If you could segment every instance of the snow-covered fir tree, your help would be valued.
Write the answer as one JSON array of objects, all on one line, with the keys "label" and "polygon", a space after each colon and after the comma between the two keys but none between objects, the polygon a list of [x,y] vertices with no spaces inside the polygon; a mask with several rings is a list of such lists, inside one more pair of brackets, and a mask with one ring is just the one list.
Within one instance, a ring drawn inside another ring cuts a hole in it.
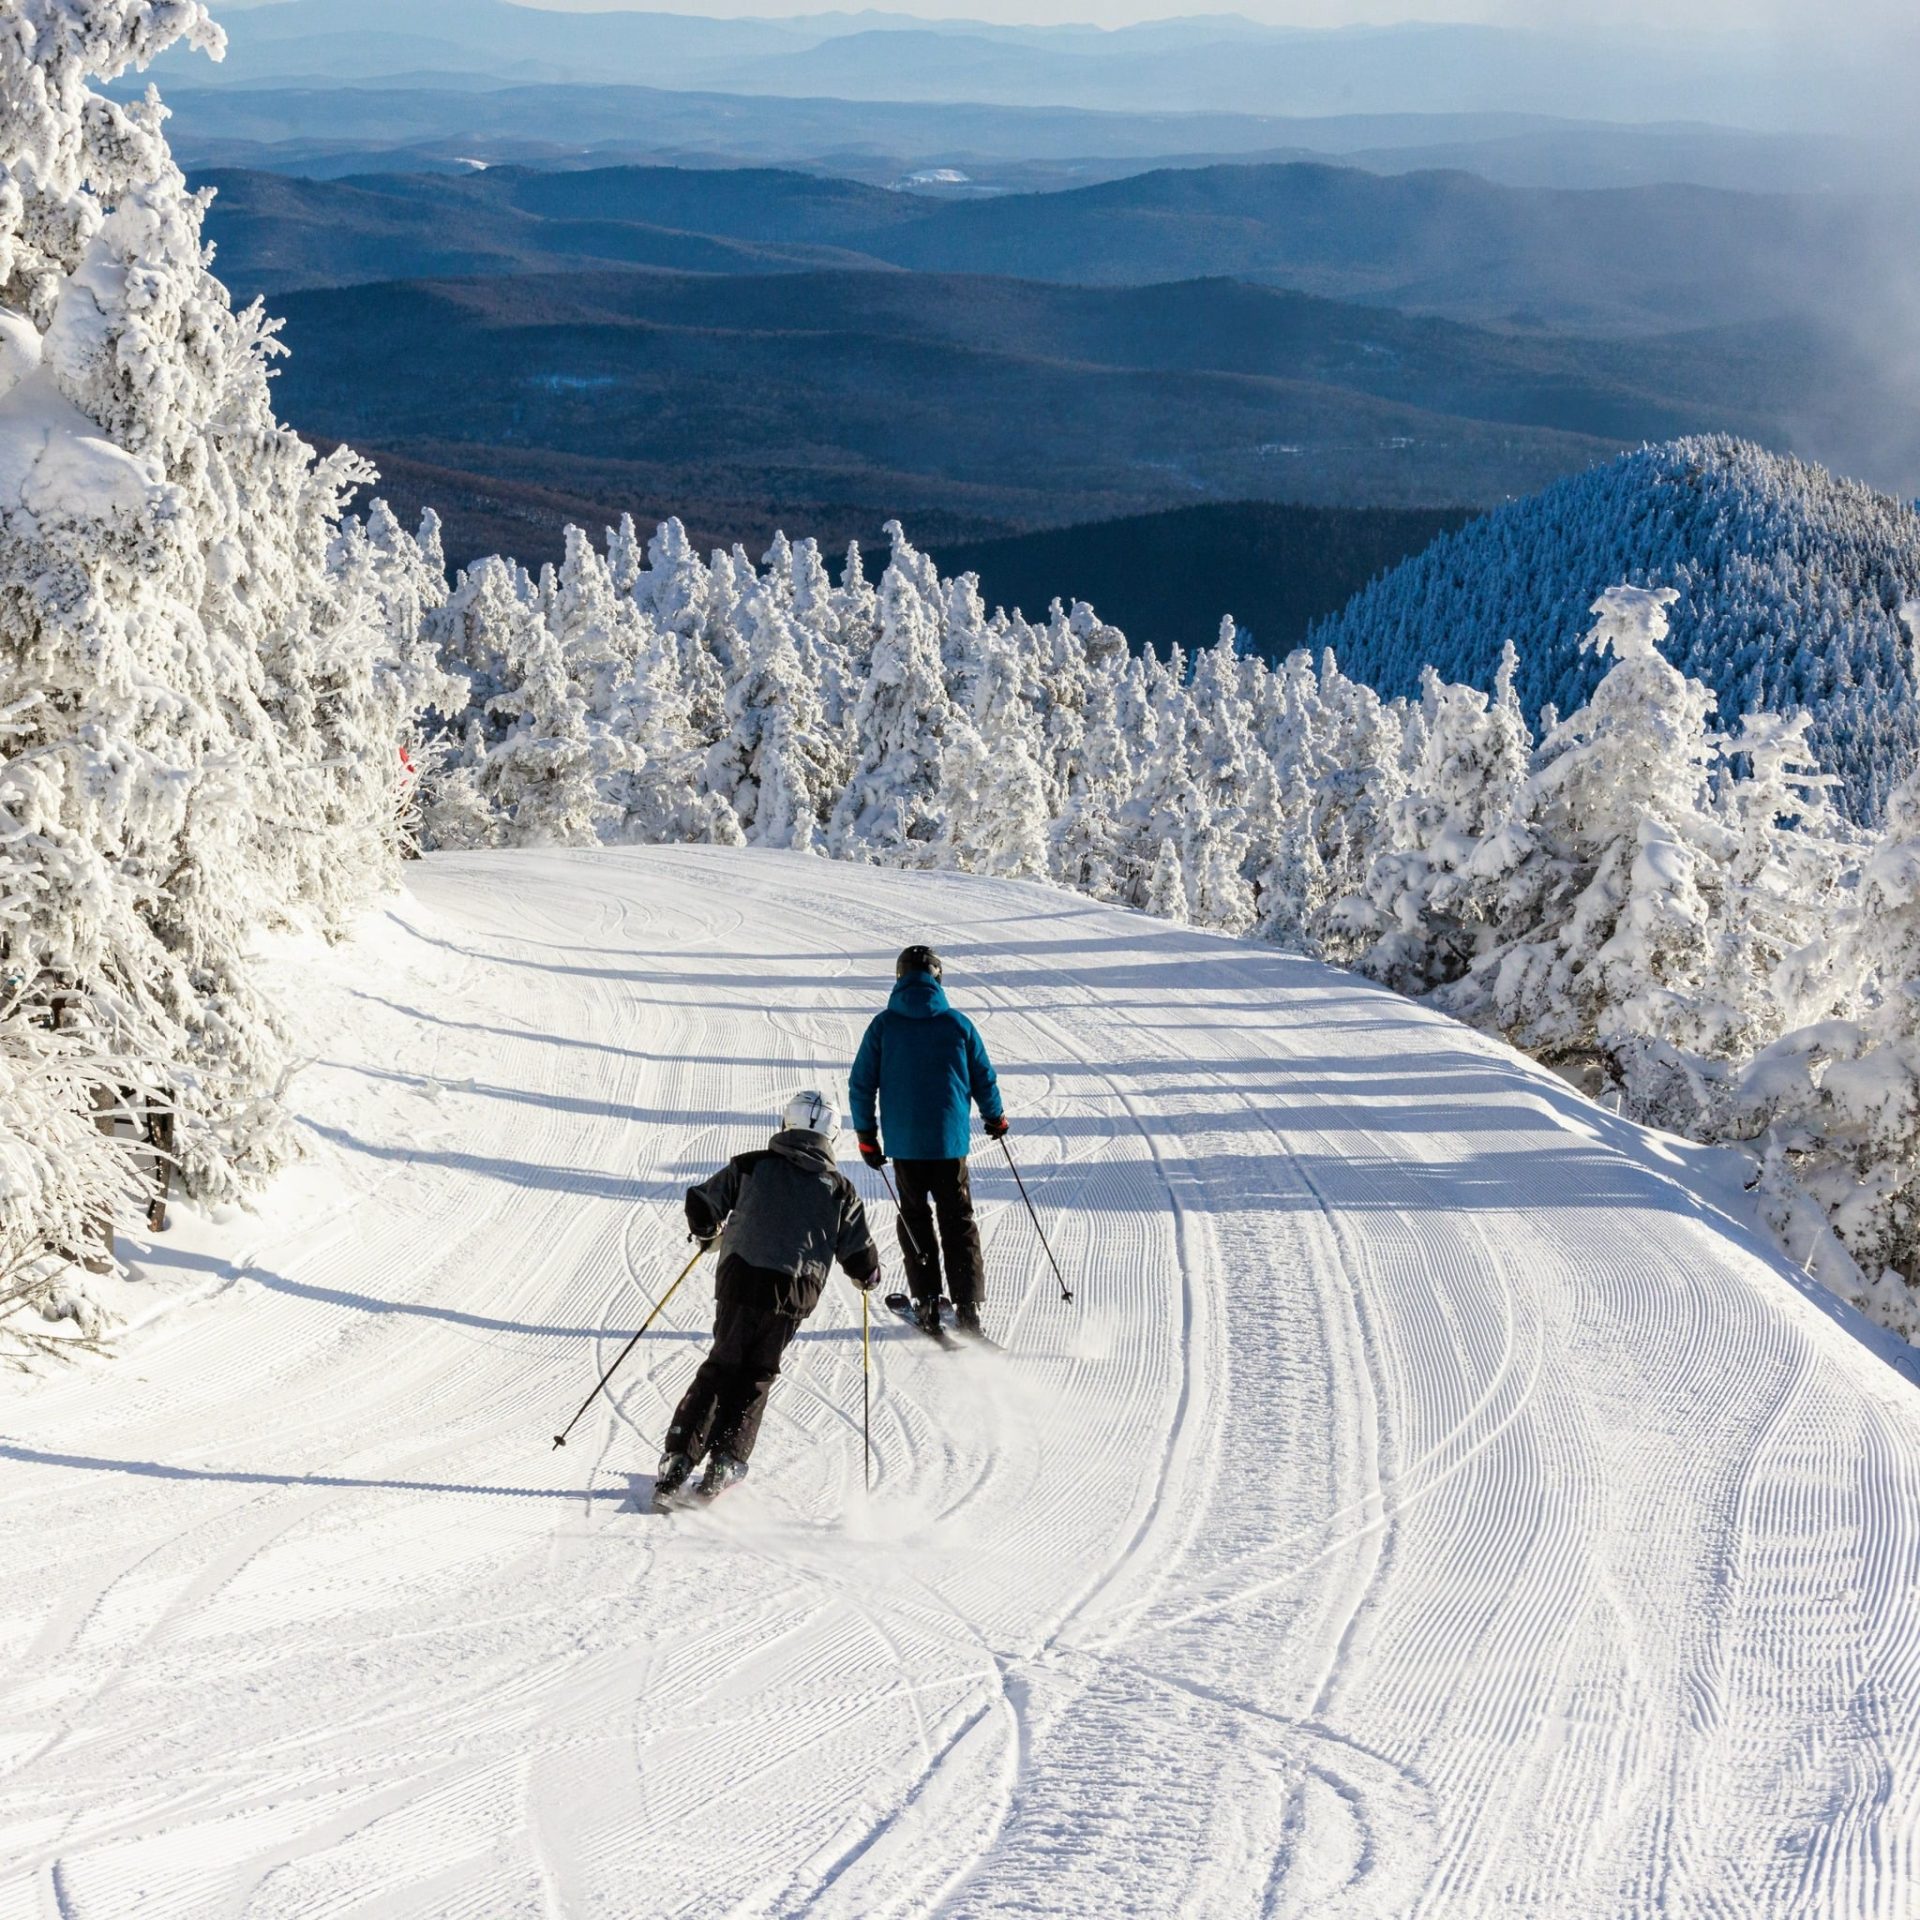
[{"label": "snow-covered fir tree", "polygon": [[1175,841],[1170,837],[1162,839],[1147,881],[1143,905],[1146,912],[1179,924],[1187,924],[1190,918],[1190,895],[1180,850]]},{"label": "snow-covered fir tree", "polygon": [[1060,884],[1107,902],[1118,898],[1121,818],[1132,788],[1132,763],[1121,721],[1121,686],[1111,672],[1090,672],[1070,745],[1064,748],[1049,715],[1060,812],[1052,827],[1052,872]]},{"label": "snow-covered fir tree", "polygon": [[867,676],[853,719],[854,751],[850,779],[831,820],[829,843],[836,858],[886,858],[933,865],[946,817],[942,762],[947,746],[964,719],[947,685],[943,656],[944,622],[937,577],[925,557],[912,548],[898,522],[888,523],[892,556],[878,590],[878,625]]},{"label": "snow-covered fir tree", "polygon": [[790,592],[782,591],[774,578],[750,594],[741,607],[743,671],[727,695],[728,732],[708,755],[708,789],[729,804],[749,843],[809,853],[818,849],[827,812],[846,777],[842,744],[828,724],[819,686],[803,662]]},{"label": "snow-covered fir tree", "polygon": [[1520,696],[1530,716],[1549,701],[1567,713],[1591,697],[1603,667],[1579,646],[1593,594],[1607,583],[1629,581],[1677,590],[1669,655],[1682,672],[1712,687],[1722,714],[1810,712],[1810,741],[1856,818],[1872,821],[1920,748],[1920,702],[1899,608],[1920,592],[1920,511],[1912,504],[1755,445],[1717,434],[1646,447],[1485,514],[1373,582],[1309,637],[1386,696],[1412,696],[1427,665],[1447,679],[1487,686],[1504,642],[1522,645]]},{"label": "snow-covered fir tree", "polygon": [[182,40],[215,52],[222,38],[198,0],[13,0],[0,24],[0,746],[0,1271],[32,1276],[78,1253],[127,1181],[124,1153],[91,1123],[101,1101],[166,1124],[184,1177],[201,1194],[230,1194],[280,1164],[292,1147],[276,1096],[290,1059],[280,1020],[255,987],[248,942],[262,922],[301,920],[335,933],[394,869],[417,704],[456,698],[419,642],[432,569],[388,516],[342,532],[344,502],[370,471],[346,451],[323,460],[273,418],[267,378],[275,331],[258,307],[237,313],[207,266],[200,233],[206,200],[189,191],[167,148],[158,100],[114,101],[95,89]]},{"label": "snow-covered fir tree", "polygon": [[1882,835],[1867,853],[1853,899],[1827,938],[1831,966],[1823,971],[1851,988],[1844,1011],[1795,1029],[1758,1054],[1739,1076],[1744,1116],[1764,1150],[1763,1189],[1778,1223],[1790,1237],[1804,1232],[1805,1199],[1828,1221],[1854,1267],[1844,1277],[1860,1306],[1908,1337],[1920,1341],[1920,1115],[1920,773],[1919,769],[1890,796]]},{"label": "snow-covered fir tree", "polygon": [[1410,770],[1408,790],[1391,808],[1387,845],[1376,857],[1349,915],[1355,931],[1372,937],[1358,963],[1365,971],[1404,992],[1419,994],[1461,978],[1471,964],[1491,923],[1480,882],[1504,870],[1511,855],[1504,839],[1528,772],[1532,741],[1515,693],[1517,652],[1507,644],[1490,698],[1472,687],[1447,684],[1430,668],[1421,685],[1422,740]]},{"label": "snow-covered fir tree", "polygon": [[[952,863],[966,870],[1015,878],[1046,879],[1051,877],[1053,804],[1042,767],[1042,735],[1038,714],[1024,682],[1020,651],[1005,626],[989,630],[983,614],[973,621],[955,675],[966,690],[969,710],[950,727],[942,767],[948,806],[941,844]],[[977,584],[968,575],[965,599],[978,608]]]}]

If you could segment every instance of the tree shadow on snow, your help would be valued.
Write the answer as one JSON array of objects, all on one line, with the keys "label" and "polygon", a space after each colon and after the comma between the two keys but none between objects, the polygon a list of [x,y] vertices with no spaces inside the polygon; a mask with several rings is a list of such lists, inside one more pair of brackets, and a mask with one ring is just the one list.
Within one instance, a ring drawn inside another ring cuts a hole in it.
[{"label": "tree shadow on snow", "polygon": [[153,1461],[55,1452],[0,1441],[0,1458],[24,1464],[173,1481],[255,1486],[433,1493],[502,1498],[624,1503],[632,1497],[632,1488],[528,1487],[442,1481],[366,1478],[324,1474],[275,1473],[261,1470],[194,1468]]},{"label": "tree shadow on snow", "polygon": [[[374,1315],[430,1319],[479,1331],[564,1339],[593,1340],[624,1337],[615,1328],[559,1326],[506,1319],[443,1306],[394,1300],[356,1291],[293,1279],[253,1263],[239,1267],[212,1257],[159,1247],[140,1253],[137,1265],[205,1272],[254,1282],[270,1292]],[[689,1339],[703,1336],[657,1328],[648,1338]]]},{"label": "tree shadow on snow", "polygon": [[[616,1342],[627,1340],[654,1301],[645,1295],[637,1302],[632,1326],[573,1327],[511,1320],[443,1306],[394,1300],[357,1291],[292,1279],[254,1263],[238,1267],[209,1256],[161,1247],[140,1252],[136,1265],[214,1274],[252,1281],[268,1291],[371,1315],[429,1319],[480,1331],[546,1338]],[[655,1325],[646,1335],[647,1347],[704,1345],[710,1337],[711,1287],[705,1292],[687,1292],[682,1299],[698,1307],[698,1323],[692,1326]],[[796,1343],[858,1341],[861,1331],[856,1327],[803,1327],[795,1337]],[[873,1341],[916,1340],[922,1336],[903,1326],[874,1324]]]},{"label": "tree shadow on snow", "polygon": [[[365,1004],[382,1007],[412,1022],[481,1035],[494,1040],[507,1040],[589,1053],[650,1064],[716,1066],[790,1073],[795,1069],[793,1061],[751,1056],[733,1056],[709,1052],[673,1053],[613,1046],[602,1040],[490,1023],[453,1019],[361,989],[354,989],[351,996]],[[738,1006],[728,1010],[738,1014]]]},{"label": "tree shadow on snow", "polygon": [[511,1187],[617,1201],[681,1201],[690,1179],[705,1178],[718,1163],[708,1159],[667,1169],[664,1176],[642,1177],[575,1167],[549,1165],[492,1155],[402,1143],[391,1144],[367,1140],[341,1127],[308,1120],[305,1124],[315,1134],[351,1152],[384,1161],[439,1168],[492,1180]]},{"label": "tree shadow on snow", "polygon": [[717,1126],[759,1127],[768,1124],[765,1113],[705,1110],[697,1114],[681,1109],[637,1107],[600,1099],[537,1091],[469,1078],[447,1079],[337,1060],[325,1060],[319,1063],[327,1068],[407,1088],[431,1095],[434,1091],[461,1094],[588,1117],[610,1119],[633,1125],[672,1125],[700,1121],[703,1132]]}]

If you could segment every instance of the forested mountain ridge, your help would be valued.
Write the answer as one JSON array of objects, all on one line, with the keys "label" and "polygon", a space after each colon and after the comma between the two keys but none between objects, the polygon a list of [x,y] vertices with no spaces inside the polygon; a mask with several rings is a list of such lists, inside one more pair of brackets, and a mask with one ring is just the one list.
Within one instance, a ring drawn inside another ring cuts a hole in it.
[{"label": "forested mountain ridge", "polygon": [[[1824,390],[1831,343],[1792,326],[1631,342],[1534,339],[1224,281],[1103,289],[958,276],[849,272],[719,275],[602,271],[319,289],[276,298],[292,356],[278,383],[282,406],[302,431],[394,458],[594,502],[598,525],[626,510],[672,512],[761,545],[780,524],[804,524],[837,544],[903,515],[935,546],[1205,502],[1260,500],[1345,507],[1487,507],[1643,443],[1731,424],[1752,438],[1799,448],[1802,412]],[[456,562],[481,553],[464,512],[447,529]],[[1866,408],[1829,432],[1872,433],[1891,410]],[[559,530],[550,528],[525,557],[556,557]]]},{"label": "forested mountain ridge", "polygon": [[1564,713],[1585,701],[1605,669],[1581,650],[1595,578],[1676,589],[1671,655],[1679,667],[1712,687],[1728,720],[1750,711],[1808,709],[1821,762],[1843,779],[1849,803],[1864,818],[1877,818],[1920,746],[1912,640],[1900,610],[1920,594],[1920,511],[1813,465],[1720,435],[1646,448],[1474,520],[1363,589],[1342,612],[1313,629],[1309,643],[1332,648],[1346,667],[1390,695],[1414,693],[1425,668],[1487,686],[1507,639],[1522,644],[1518,690],[1529,712],[1550,701]]},{"label": "forested mountain ridge", "polygon": [[1800,308],[1835,313],[1875,292],[1864,263],[1880,258],[1877,234],[1901,211],[1861,195],[1761,194],[1667,185],[1601,190],[1522,189],[1444,170],[1387,176],[1322,162],[1161,169],[1081,188],[956,202],[904,194],[853,181],[766,167],[619,167],[567,172],[501,167],[464,175],[387,175],[323,182],[218,168],[204,177],[220,190],[207,225],[236,288],[270,290],[355,280],[428,277],[450,249],[472,256],[476,271],[524,271],[531,263],[590,266],[644,259],[669,233],[777,249],[788,256],[826,247],[883,266],[1105,285],[1223,276],[1468,322],[1592,333],[1652,333],[1765,319]]},{"label": "forested mountain ridge", "polygon": [[[1687,183],[1748,191],[1878,191],[1887,177],[1886,157],[1872,141],[1681,122],[1616,124],[1543,115],[1354,113],[1298,116],[1103,111],[676,91],[653,85],[439,86],[418,84],[169,88],[170,140],[187,170],[252,166],[318,179],[391,171],[468,173],[475,166],[530,165],[570,170],[626,165],[796,166],[869,182],[964,194],[1067,188],[1168,166],[1316,160],[1388,173],[1451,168],[1515,186],[1595,187]],[[937,168],[963,172],[962,182],[914,180]]]},{"label": "forested mountain ridge", "polygon": [[262,87],[352,81],[441,85],[629,82],[753,95],[828,94],[847,101],[951,102],[1136,111],[1234,111],[1310,117],[1349,114],[1358,100],[1386,114],[1516,113],[1628,122],[1684,120],[1793,129],[1851,128],[1870,112],[1899,111],[1898,74],[1869,36],[1803,36],[1786,63],[1766,36],[1735,32],[1667,38],[1652,58],[1640,32],[1419,21],[1384,26],[1296,27],[1219,14],[1118,26],[998,24],[869,10],[757,19],[615,9],[583,11],[475,0],[286,0],[229,12],[230,51],[217,70],[175,55],[159,67],[161,83]]},{"label": "forested mountain ridge", "polygon": [[[209,174],[218,268],[242,299],[264,293],[287,321],[286,405],[302,430],[513,491],[584,501],[589,525],[632,511],[670,513],[757,543],[784,521],[839,540],[903,514],[937,545],[1210,502],[1253,500],[1364,507],[1490,505],[1647,441],[1724,430],[1902,489],[1920,483],[1920,426],[1839,257],[1851,203],[1657,189],[1626,193],[1524,194],[1449,173],[1385,178],[1312,165],[1165,171],[1083,190],[958,205],[783,169],[616,168],[312,181],[242,172]],[[450,552],[481,553],[498,514],[470,506],[448,494]],[[526,557],[556,557],[560,528],[550,522]],[[1786,318],[1787,301],[1829,308]]]},{"label": "forested mountain ridge", "polygon": [[[1702,411],[1599,376],[1585,384],[1602,431],[1563,424],[1579,373],[1529,380],[1548,422],[1512,418],[1523,398],[1497,369],[1515,353],[1508,342],[1248,289],[1152,288],[1109,292],[923,275],[791,274],[729,278],[636,272],[537,276],[315,290],[280,298],[292,357],[277,387],[288,417],[305,431],[387,455],[606,502],[602,525],[626,507],[679,504],[762,545],[780,524],[803,524],[838,542],[904,514],[941,543],[1210,500],[1289,499],[1325,505],[1485,504],[1606,458],[1641,435],[1701,425]],[[1274,373],[1245,370],[1263,333],[1234,319],[1243,302],[1267,311],[1299,344]],[[1442,409],[1393,396],[1398,348],[1416,341]],[[456,526],[453,557],[475,556]]]},{"label": "forested mountain ridge", "polygon": [[[944,574],[976,573],[986,604],[1036,609],[1080,599],[1094,604],[1141,649],[1196,651],[1217,638],[1219,609],[1233,608],[1243,643],[1273,662],[1302,645],[1313,625],[1339,611],[1358,589],[1470,517],[1464,509],[1315,508],[1275,502],[1237,502],[1184,508],[941,548],[933,555]],[[1196,598],[1195,581],[1205,581],[1206,599]]]}]

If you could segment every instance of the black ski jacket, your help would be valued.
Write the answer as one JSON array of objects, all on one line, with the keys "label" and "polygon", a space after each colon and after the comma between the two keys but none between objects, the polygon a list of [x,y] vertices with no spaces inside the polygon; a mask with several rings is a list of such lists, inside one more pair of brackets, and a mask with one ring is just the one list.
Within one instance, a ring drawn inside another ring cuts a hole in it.
[{"label": "black ski jacket", "polygon": [[865,1279],[877,1270],[881,1261],[859,1197],[837,1165],[825,1138],[802,1129],[777,1132],[766,1150],[738,1156],[707,1181],[688,1190],[685,1207],[690,1228],[699,1239],[721,1233],[718,1297],[803,1319],[815,1309],[835,1258],[852,1279]]}]

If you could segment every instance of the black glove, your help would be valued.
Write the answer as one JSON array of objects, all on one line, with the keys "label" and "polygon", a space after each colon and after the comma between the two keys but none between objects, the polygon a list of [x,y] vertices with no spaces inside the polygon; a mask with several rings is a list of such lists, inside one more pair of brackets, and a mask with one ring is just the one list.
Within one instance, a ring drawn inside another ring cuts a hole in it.
[{"label": "black glove", "polygon": [[984,1129],[989,1138],[996,1140],[1004,1139],[1010,1130],[1010,1124],[1006,1116],[1002,1115],[994,1118],[985,1119],[983,1123]]},{"label": "black glove", "polygon": [[859,1151],[862,1159],[869,1166],[877,1170],[885,1167],[887,1161],[876,1132],[864,1131],[858,1134]]},{"label": "black glove", "polygon": [[863,1276],[853,1276],[853,1284],[864,1294],[870,1294],[879,1289],[882,1283],[882,1268],[877,1264],[869,1273]]}]

